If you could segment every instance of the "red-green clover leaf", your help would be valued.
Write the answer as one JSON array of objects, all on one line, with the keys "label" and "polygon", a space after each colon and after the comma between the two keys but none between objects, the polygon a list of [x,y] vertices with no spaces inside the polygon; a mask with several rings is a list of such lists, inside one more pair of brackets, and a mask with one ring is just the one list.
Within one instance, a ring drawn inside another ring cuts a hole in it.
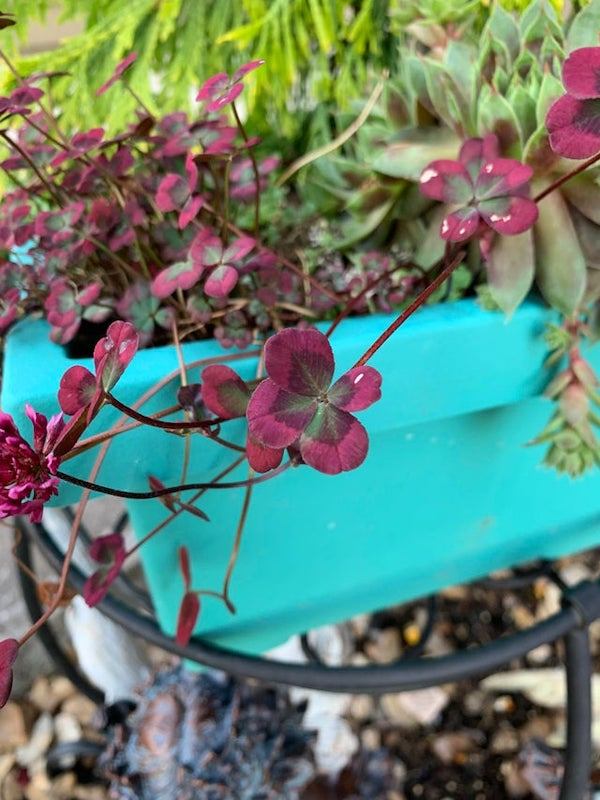
[{"label": "red-green clover leaf", "polygon": [[224,365],[211,365],[203,370],[201,374],[201,392],[204,403],[209,410],[218,417],[225,419],[231,419],[244,416],[246,413],[250,392],[246,384],[233,369]]}]

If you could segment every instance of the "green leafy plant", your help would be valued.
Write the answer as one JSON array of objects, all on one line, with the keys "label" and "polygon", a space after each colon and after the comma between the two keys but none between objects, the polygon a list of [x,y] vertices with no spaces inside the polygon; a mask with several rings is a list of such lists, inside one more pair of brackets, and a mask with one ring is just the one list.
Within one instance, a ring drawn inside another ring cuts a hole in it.
[{"label": "green leafy plant", "polygon": [[[286,135],[304,130],[303,117],[319,105],[332,101],[336,106],[347,107],[351,100],[360,97],[373,72],[396,71],[399,37],[412,22],[434,34],[439,24],[481,26],[489,12],[489,3],[479,0],[364,0],[220,0],[214,3],[209,0],[130,0],[125,9],[121,0],[62,0],[61,9],[62,19],[81,18],[85,31],[61,43],[55,51],[18,57],[16,64],[22,74],[51,69],[70,72],[74,81],[67,78],[55,82],[54,98],[61,106],[66,130],[78,128],[83,117],[90,127],[101,124],[111,131],[123,125],[136,106],[126,95],[97,103],[90,101],[99,78],[109,75],[110,67],[132,51],[138,51],[139,59],[130,74],[131,85],[153,112],[190,108],[189,86],[220,70],[232,71],[242,61],[260,58],[268,59],[266,68],[248,102],[256,124],[268,117]],[[15,57],[32,21],[44,20],[53,3],[48,0],[6,0],[3,10],[19,15],[13,45]]]}]

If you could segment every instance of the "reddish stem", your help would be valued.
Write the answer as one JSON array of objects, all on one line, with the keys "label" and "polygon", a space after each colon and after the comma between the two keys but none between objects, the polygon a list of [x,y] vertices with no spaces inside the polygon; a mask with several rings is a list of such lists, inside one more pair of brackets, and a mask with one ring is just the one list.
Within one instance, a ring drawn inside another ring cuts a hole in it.
[{"label": "reddish stem", "polygon": [[[255,187],[255,206],[254,210],[255,214],[254,225],[255,238],[258,239],[260,228],[260,175],[256,158],[251,148],[247,147],[247,151],[252,165],[254,175]],[[239,130],[247,146],[249,140],[243,124],[240,118],[234,101],[232,103],[232,110]]]},{"label": "reddish stem", "polygon": [[538,203],[554,190],[558,188],[573,177],[581,173],[600,160],[600,152],[584,162],[570,172],[556,180],[546,188],[540,192],[533,198],[534,202]]},{"label": "reddish stem", "polygon": [[194,421],[166,421],[157,419],[151,416],[144,415],[140,412],[136,411],[118,400],[112,395],[107,392],[106,397],[108,402],[124,414],[141,423],[149,426],[171,431],[205,429],[221,423],[228,420],[221,418],[215,418],[210,420]]}]

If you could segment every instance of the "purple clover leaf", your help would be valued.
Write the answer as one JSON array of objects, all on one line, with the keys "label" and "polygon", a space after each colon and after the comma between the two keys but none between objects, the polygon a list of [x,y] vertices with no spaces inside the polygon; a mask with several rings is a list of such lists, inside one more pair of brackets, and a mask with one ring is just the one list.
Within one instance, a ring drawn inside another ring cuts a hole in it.
[{"label": "purple clover leaf", "polygon": [[454,242],[461,242],[469,239],[487,226],[504,235],[516,235],[530,228],[538,218],[537,204],[529,197],[530,189],[529,182],[533,174],[532,168],[514,159],[501,158],[497,156],[497,142],[493,134],[481,139],[469,139],[461,147],[458,160],[438,160],[429,164],[421,174],[420,185],[422,193],[428,197],[448,204],[449,212],[442,221],[440,234],[443,239]]},{"label": "purple clover leaf", "polygon": [[151,291],[154,296],[159,299],[163,299],[173,294],[177,289],[186,290],[192,288],[199,280],[203,271],[202,265],[196,262],[189,260],[174,263],[156,275],[151,285]]},{"label": "purple clover leaf", "polygon": [[212,413],[223,419],[232,419],[242,417],[246,414],[247,407],[251,393],[245,382],[234,370],[225,365],[211,365],[203,370],[201,376],[201,393],[203,402]]},{"label": "purple clover leaf", "polygon": [[[256,181],[251,158],[244,158],[233,163],[230,176],[232,185],[230,193],[232,198],[242,201],[248,201],[253,200],[256,194]],[[258,163],[259,183],[260,192],[264,190],[267,184],[268,175],[278,167],[281,159],[277,156],[269,156]]]},{"label": "purple clover leaf", "polygon": [[44,304],[47,320],[53,326],[50,335],[53,341],[64,344],[72,340],[76,334],[84,317],[96,321],[100,321],[110,314],[110,309],[105,309],[94,304],[100,295],[102,287],[100,283],[94,282],[78,291],[70,282],[63,278],[58,278],[52,282],[49,293]]},{"label": "purple clover leaf", "polygon": [[[241,418],[246,415],[251,393],[250,389],[238,374],[228,366],[222,365],[211,365],[203,370],[201,376],[201,397],[206,408],[218,417],[225,419]],[[250,432],[247,438],[246,452],[250,466],[257,472],[263,473],[275,468],[281,463],[283,457],[284,449],[279,447],[272,448],[260,442]]]},{"label": "purple clover leaf", "polygon": [[116,305],[116,309],[120,316],[134,325],[140,337],[140,346],[150,344],[156,325],[169,330],[175,315],[172,307],[162,307],[159,298],[153,296],[147,283],[139,281],[127,289]]},{"label": "purple clover leaf", "polygon": [[103,128],[99,127],[87,131],[78,133],[73,136],[71,140],[69,149],[60,151],[51,161],[51,166],[55,167],[59,166],[65,161],[70,158],[77,158],[85,155],[90,151],[96,148],[102,140],[105,132]]},{"label": "purple clover leaf", "polygon": [[96,95],[101,96],[119,80],[123,75],[133,64],[137,58],[137,52],[131,52],[116,66],[110,78],[96,90]]},{"label": "purple clover leaf", "polygon": [[103,600],[120,571],[126,556],[126,550],[123,536],[119,533],[113,533],[95,539],[90,546],[89,551],[90,558],[103,565],[87,579],[82,592],[84,599],[88,606],[93,607]]},{"label": "purple clover leaf", "polygon": [[189,153],[186,159],[185,166],[186,178],[176,173],[169,173],[163,178],[158,187],[156,195],[156,203],[161,212],[179,211],[178,225],[180,229],[184,229],[196,217],[204,202],[204,198],[200,194],[195,194],[198,178],[198,170],[195,164],[193,155]]},{"label": "purple clover leaf", "polygon": [[227,297],[237,284],[239,277],[238,269],[242,260],[254,247],[257,241],[249,236],[240,236],[225,247],[220,238],[202,231],[191,245],[190,256],[194,263],[201,266],[202,270],[208,269],[208,275],[204,285],[204,291],[207,296],[219,299]]},{"label": "purple clover leaf", "polygon": [[243,90],[242,78],[247,74],[263,64],[264,60],[254,60],[243,65],[237,69],[231,77],[226,73],[219,73],[206,80],[196,96],[196,100],[204,102],[208,112],[218,111],[236,100]]},{"label": "purple clover leaf", "polygon": [[573,159],[583,159],[591,157],[600,151],[600,82],[598,76],[600,72],[600,47],[585,47],[573,51],[566,60],[563,67],[563,83],[567,93],[556,100],[549,109],[546,119],[546,125],[552,150],[559,155]]},{"label": "purple clover leaf", "polygon": [[367,366],[350,369],[334,385],[330,386],[335,367],[333,352],[326,336],[315,330],[286,329],[269,338],[265,347],[265,366],[268,378],[260,383],[253,393],[248,405],[247,414],[250,435],[264,446],[272,448],[286,448],[297,443],[303,460],[312,467],[327,474],[334,474],[356,468],[364,461],[368,448],[368,437],[363,425],[349,412],[365,409],[381,397],[381,376],[374,368]]},{"label": "purple clover leaf", "polygon": [[11,324],[13,323],[17,316],[19,308],[20,293],[17,288],[13,287],[5,290],[0,298],[0,334],[4,333]]},{"label": "purple clover leaf", "polygon": [[77,414],[80,410],[87,406],[93,401],[97,388],[97,383],[95,375],[85,367],[76,365],[69,368],[62,377],[60,382],[58,396],[59,405],[64,413],[70,416]]}]

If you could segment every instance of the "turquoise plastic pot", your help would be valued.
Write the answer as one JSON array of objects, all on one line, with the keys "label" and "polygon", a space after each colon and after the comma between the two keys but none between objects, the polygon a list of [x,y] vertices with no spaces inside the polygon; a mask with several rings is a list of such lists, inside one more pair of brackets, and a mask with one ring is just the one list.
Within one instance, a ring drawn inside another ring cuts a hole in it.
[{"label": "turquoise plastic pot", "polygon": [[[238,610],[232,616],[217,599],[204,598],[198,633],[219,644],[256,653],[275,645],[294,633],[412,598],[534,558],[552,558],[600,543],[599,473],[573,481],[540,466],[543,450],[523,445],[545,425],[552,405],[540,395],[549,377],[543,365],[546,352],[542,334],[552,314],[535,303],[526,303],[508,324],[501,315],[482,311],[471,300],[427,308],[417,314],[379,351],[372,363],[384,374],[383,400],[360,416],[369,431],[371,446],[365,465],[352,473],[329,478],[302,466],[255,488],[230,595]],[[194,585],[220,591],[243,499],[243,490],[211,491],[200,502],[211,523],[184,514],[144,547],[140,552],[160,622],[167,632],[173,632],[183,588],[177,567],[177,549],[184,544],[191,550]],[[48,340],[46,323],[28,320],[10,333],[5,352],[2,405],[26,432],[25,401],[48,415],[56,411],[55,393],[61,376],[72,362]],[[134,490],[147,490],[149,474],[168,484],[179,483],[184,440],[165,432],[144,428],[116,437],[100,474],[99,483]],[[173,347],[141,351],[116,387],[116,396],[130,404],[155,382],[178,366]],[[384,315],[347,320],[332,337],[339,373],[350,366],[390,321]],[[193,437],[190,479],[209,480],[236,456],[200,436]],[[141,536],[169,513],[156,501],[130,502],[130,514],[137,536]],[[213,341],[184,345],[186,362],[224,353]],[[174,403],[174,382],[144,407],[148,413]],[[86,477],[94,456],[87,454],[64,465],[71,473]],[[65,485],[55,504],[73,504],[80,492]],[[104,409],[93,428],[97,431],[118,418],[113,409]],[[235,420],[224,429],[230,438],[243,439],[243,423]],[[236,365],[246,378],[255,375],[256,364],[251,359]],[[247,472],[241,467],[232,477],[243,479]],[[600,354],[591,353],[600,368]]]}]

